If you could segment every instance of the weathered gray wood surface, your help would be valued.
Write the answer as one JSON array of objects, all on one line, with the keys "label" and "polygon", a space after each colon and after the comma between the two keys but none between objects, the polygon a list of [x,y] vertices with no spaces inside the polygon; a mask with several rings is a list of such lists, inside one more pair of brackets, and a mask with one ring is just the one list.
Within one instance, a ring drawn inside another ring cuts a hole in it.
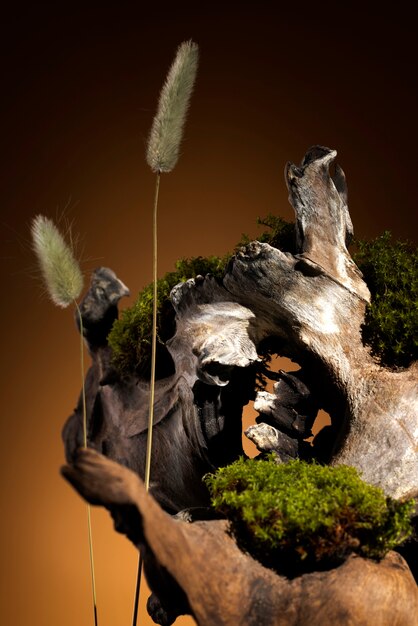
[{"label": "weathered gray wood surface", "polygon": [[[290,200],[296,212],[299,254],[291,255],[256,242],[237,255],[224,281],[225,286],[238,301],[255,313],[256,320],[249,333],[256,343],[266,336],[279,336],[282,341],[282,352],[301,365],[305,383],[316,398],[319,405],[330,413],[336,436],[330,441],[329,460],[332,464],[341,463],[357,466],[366,481],[381,487],[395,498],[418,494],[418,363],[407,370],[395,373],[379,366],[362,343],[360,330],[369,296],[368,289],[344,245],[352,230],[348,217],[342,170],[337,169],[337,185],[327,171],[337,153],[324,148],[314,148],[306,155],[301,167],[287,165],[286,174]],[[280,404],[280,394],[275,400]]]}]

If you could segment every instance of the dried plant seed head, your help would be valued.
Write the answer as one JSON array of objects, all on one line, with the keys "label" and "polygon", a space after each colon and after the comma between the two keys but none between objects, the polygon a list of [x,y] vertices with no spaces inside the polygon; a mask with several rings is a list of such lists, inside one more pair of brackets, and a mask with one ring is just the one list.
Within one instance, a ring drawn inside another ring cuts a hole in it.
[{"label": "dried plant seed head", "polygon": [[52,220],[41,215],[37,215],[33,220],[31,230],[33,245],[33,249],[37,256],[49,297],[59,307],[66,308],[79,297],[83,286],[83,277],[78,263],[74,256],[72,248],[66,242]]},{"label": "dried plant seed head", "polygon": [[178,48],[175,59],[170,69],[160,94],[158,109],[153,121],[147,148],[147,161],[153,172],[169,172],[175,167],[179,154],[179,149],[182,138],[184,125],[196,76],[198,64],[198,45],[191,41],[182,43]]}]

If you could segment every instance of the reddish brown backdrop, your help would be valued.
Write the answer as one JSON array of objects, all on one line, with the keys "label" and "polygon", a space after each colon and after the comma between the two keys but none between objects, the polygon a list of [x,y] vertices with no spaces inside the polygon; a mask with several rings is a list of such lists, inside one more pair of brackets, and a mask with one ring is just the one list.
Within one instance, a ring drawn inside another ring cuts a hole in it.
[{"label": "reddish brown backdrop", "polygon": [[[72,410],[80,387],[77,337],[70,312],[55,309],[41,294],[40,284],[32,279],[33,262],[28,243],[28,224],[39,211],[53,217],[65,213],[82,237],[85,272],[100,264],[112,267],[135,294],[151,279],[150,219],[154,179],[144,163],[144,148],[160,86],[178,43],[191,37],[201,45],[201,64],[181,157],[175,172],[163,177],[160,200],[160,273],[170,270],[177,257],[226,253],[245,232],[257,236],[256,217],[272,212],[291,218],[282,171],[287,160],[299,161],[310,144],[319,143],[336,148],[348,178],[350,208],[357,235],[371,237],[388,228],[397,236],[416,239],[416,186],[415,25],[406,3],[399,2],[391,9],[346,3],[296,4],[283,10],[277,2],[204,3],[143,6],[105,2],[88,8],[42,3],[2,15],[1,181],[2,331],[1,448],[2,516],[1,623],[6,625],[73,626],[92,624],[84,506],[57,473],[63,459],[60,433],[64,420]],[[94,510],[94,525],[100,626],[129,625],[137,555],[133,547],[114,532],[107,513]]]}]

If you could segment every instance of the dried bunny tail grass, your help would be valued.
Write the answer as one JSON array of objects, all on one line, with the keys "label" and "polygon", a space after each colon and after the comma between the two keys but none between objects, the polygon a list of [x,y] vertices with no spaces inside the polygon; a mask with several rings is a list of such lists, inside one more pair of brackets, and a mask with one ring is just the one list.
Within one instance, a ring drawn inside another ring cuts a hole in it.
[{"label": "dried bunny tail grass", "polygon": [[[157,113],[154,118],[148,142],[146,159],[153,172],[157,174],[154,199],[153,218],[153,300],[151,372],[148,427],[144,479],[145,489],[149,490],[152,447],[152,437],[154,413],[156,361],[157,327],[157,262],[158,258],[157,249],[157,216],[159,189],[161,173],[171,172],[177,163],[184,125],[196,76],[198,64],[198,45],[191,41],[181,43],[161,91]],[[136,626],[137,622],[142,572],[142,560],[140,552],[138,565],[133,612],[132,626]]]},{"label": "dried bunny tail grass", "polygon": [[[54,304],[65,309],[71,304],[75,306],[80,326],[80,345],[83,417],[83,446],[87,449],[87,420],[84,363],[84,337],[82,316],[77,301],[83,287],[83,278],[79,264],[75,258],[73,251],[73,243],[70,231],[70,244],[69,246],[52,220],[42,215],[38,215],[33,219],[31,229],[33,249],[37,256],[48,294]],[[91,518],[90,504],[87,504],[88,541],[92,585],[94,624],[98,626],[97,604]]]},{"label": "dried bunny tail grass", "polygon": [[178,48],[175,59],[169,71],[161,91],[157,113],[154,118],[148,143],[147,156],[147,162],[154,172],[169,172],[175,167],[179,154],[179,149],[182,138],[183,129],[197,72],[199,52],[197,44],[191,41],[181,43]]},{"label": "dried bunny tail grass", "polygon": [[33,249],[37,256],[50,299],[59,307],[66,308],[78,298],[83,288],[83,277],[78,263],[74,256],[72,247],[68,245],[52,220],[42,215],[38,215],[33,220],[31,229],[33,244]]}]

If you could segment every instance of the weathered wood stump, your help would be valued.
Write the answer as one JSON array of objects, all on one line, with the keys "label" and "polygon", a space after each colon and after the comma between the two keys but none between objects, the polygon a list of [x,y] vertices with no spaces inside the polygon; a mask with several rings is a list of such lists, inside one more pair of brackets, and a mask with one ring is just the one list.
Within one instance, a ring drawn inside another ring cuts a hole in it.
[{"label": "weathered wood stump", "polygon": [[[208,505],[208,494],[201,477],[241,455],[242,408],[253,398],[260,417],[246,434],[262,452],[274,451],[282,462],[294,457],[316,458],[325,463],[355,465],[366,481],[380,487],[393,498],[418,497],[418,362],[403,370],[393,371],[379,365],[362,342],[360,331],[370,293],[346,246],[352,234],[344,173],[338,165],[330,174],[337,152],[319,146],[308,151],[300,167],[288,163],[284,172],[296,218],[296,254],[283,252],[265,243],[253,242],[241,249],[232,259],[221,282],[208,274],[175,286],[170,296],[175,313],[175,332],[164,348],[170,374],[157,380],[150,493],[167,512]],[[76,451],[82,444],[81,402],[63,430],[68,463],[77,465],[66,473],[83,495],[118,511],[122,530],[128,526],[135,544],[143,540],[152,578],[165,580],[159,569],[166,567],[181,598],[201,624],[244,623],[294,624],[311,623],[413,624],[410,611],[416,606],[416,593],[404,562],[392,553],[380,565],[355,557],[336,570],[306,575],[292,581],[278,577],[239,551],[227,534],[224,522],[204,522],[186,526],[168,519],[141,490],[140,482],[90,452],[79,458]],[[128,290],[110,269],[102,268],[93,275],[91,287],[80,306],[92,363],[86,379],[89,446],[143,477],[147,431],[149,383],[134,374],[123,379],[113,367],[106,337],[117,314],[117,302]],[[276,382],[272,393],[256,391],[256,375],[260,368],[259,351],[271,341],[277,353],[298,363],[302,369],[295,373],[269,373]],[[311,446],[306,441],[319,408],[329,412],[333,425],[319,434]],[[133,502],[128,511],[138,525],[126,523],[126,506],[121,518],[117,489],[119,479],[124,503],[127,489]],[[98,484],[108,472],[116,477],[112,487]],[[143,508],[145,500],[156,519],[151,523]],[[185,571],[199,564],[190,582]],[[215,566],[211,555],[225,550]],[[167,555],[179,562],[174,567]],[[151,602],[156,615],[157,600]],[[353,604],[352,593],[360,599]],[[237,573],[242,565],[245,576]]]}]

